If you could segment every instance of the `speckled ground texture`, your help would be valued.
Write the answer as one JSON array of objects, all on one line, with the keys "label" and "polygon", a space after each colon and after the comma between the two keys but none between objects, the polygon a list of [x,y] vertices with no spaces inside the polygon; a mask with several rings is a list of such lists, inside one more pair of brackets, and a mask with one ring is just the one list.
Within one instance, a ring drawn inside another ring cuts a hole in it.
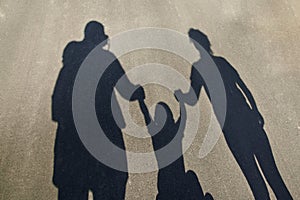
[{"label": "speckled ground texture", "polygon": [[[84,26],[91,20],[96,20],[104,24],[107,34],[111,36],[127,30],[142,27],[163,27],[186,33],[192,27],[200,30],[207,34],[211,42],[214,53],[227,59],[236,69],[251,91],[265,120],[265,126],[278,167],[294,199],[300,199],[300,147],[299,95],[300,87],[300,55],[300,2],[296,0],[255,0],[251,1],[239,0],[222,1],[216,0],[192,0],[188,1],[178,0],[149,0],[117,1],[103,0],[72,1],[44,0],[20,1],[0,0],[0,111],[0,199],[6,200],[25,199],[23,200],[44,199],[57,199],[57,191],[52,182],[54,140],[57,124],[51,120],[51,96],[59,71],[62,66],[61,59],[64,48],[69,41],[82,39]],[[212,193],[216,200],[253,199],[251,192],[243,175],[227,146],[223,136],[219,140],[212,152],[202,159],[198,157],[199,148],[208,125],[211,111],[206,95],[202,94],[200,100],[201,117],[199,131],[192,145],[184,155],[186,168],[194,170],[197,174],[204,191]],[[190,71],[190,66],[174,56],[161,52],[146,50],[131,53],[119,58],[126,70],[143,63],[158,62],[171,66],[178,70],[188,79]],[[126,192],[126,199],[154,199],[157,192],[156,185],[157,172],[143,174],[130,174]],[[146,103],[150,105],[160,100],[167,101],[178,117],[178,106],[171,92],[161,87],[148,85],[145,89],[147,97]],[[152,147],[149,139],[139,144],[125,135],[125,143],[129,150],[150,151]],[[133,101],[130,112],[135,121],[142,124],[142,116],[137,103]],[[270,198],[275,199],[272,193]],[[161,96],[156,91],[160,91]]]}]

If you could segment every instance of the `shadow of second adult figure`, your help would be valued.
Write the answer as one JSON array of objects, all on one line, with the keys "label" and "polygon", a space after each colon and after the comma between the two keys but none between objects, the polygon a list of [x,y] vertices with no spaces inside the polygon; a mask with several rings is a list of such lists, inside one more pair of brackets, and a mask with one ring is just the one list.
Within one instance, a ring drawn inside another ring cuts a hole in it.
[{"label": "shadow of second adult figure", "polygon": [[[227,110],[225,123],[222,129],[228,146],[247,180],[248,183],[256,200],[263,200],[270,199],[266,184],[260,171],[258,165],[259,164],[264,176],[278,199],[285,200],[293,199],[292,198],[277,168],[267,136],[263,127],[264,121],[257,107],[254,99],[251,93],[237,72],[224,58],[220,57],[214,56],[212,51],[210,42],[205,34],[198,30],[194,29],[189,29],[189,35],[197,50],[201,53],[202,49],[199,48],[199,44],[209,53],[216,65],[222,77],[226,93],[227,101]],[[204,81],[203,78],[193,66],[190,77],[191,83],[191,89],[187,94],[183,94],[181,91],[177,91],[177,96],[183,101],[190,104],[194,104],[196,102],[189,102],[188,98],[191,93],[195,92],[198,98],[202,87],[203,86],[210,100],[210,94]],[[198,65],[205,68],[206,66],[201,65],[201,58],[194,66]]]},{"label": "shadow of second adult figure", "polygon": [[[116,88],[125,99],[132,101],[138,98],[144,98],[143,89],[136,85],[131,84],[126,77],[123,69],[119,62],[112,53],[104,49],[108,38],[104,31],[103,25],[95,21],[91,21],[86,25],[84,33],[86,35],[82,41],[73,41],[68,44],[64,50],[63,57],[63,67],[60,72],[55,87],[52,98],[52,118],[58,125],[55,142],[54,155],[54,166],[53,183],[58,189],[58,200],[88,200],[88,190],[92,191],[94,200],[113,199],[120,200],[125,198],[125,190],[128,177],[128,173],[119,171],[106,166],[94,158],[86,149],[83,145],[78,135],[74,122],[72,110],[72,97],[73,87],[77,73],[82,63],[89,53],[98,45],[102,44],[101,54],[105,55],[110,58],[115,58],[113,63],[109,65],[102,75],[99,81],[95,97],[95,108],[99,123],[106,135],[114,144],[123,149],[125,148],[121,130],[114,121],[111,106],[111,98],[114,93],[114,89],[119,79],[124,76],[126,83],[126,89],[130,88],[137,91],[131,96],[122,90],[122,88]],[[113,158],[127,163],[125,151],[122,158]]]}]

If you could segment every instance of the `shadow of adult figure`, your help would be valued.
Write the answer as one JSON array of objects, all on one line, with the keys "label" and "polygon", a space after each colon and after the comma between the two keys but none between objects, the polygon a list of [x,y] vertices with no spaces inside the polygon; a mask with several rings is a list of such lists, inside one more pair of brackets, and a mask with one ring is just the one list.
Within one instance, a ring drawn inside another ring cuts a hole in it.
[{"label": "shadow of adult figure", "polygon": [[[210,55],[218,68],[222,78],[226,92],[227,104],[227,110],[225,123],[222,129],[228,146],[247,180],[255,199],[260,200],[270,199],[266,184],[260,171],[258,165],[259,164],[264,176],[278,199],[287,200],[292,198],[280,174],[275,162],[272,152],[271,147],[264,129],[264,121],[257,107],[254,99],[251,93],[237,72],[224,58],[220,57],[214,56],[212,51],[210,42],[205,34],[198,30],[190,29],[188,34],[197,49],[201,54],[201,49],[197,48],[197,43],[201,45]],[[207,67],[200,64],[201,59],[193,65],[190,77],[191,83],[191,87],[188,93],[184,94],[180,91],[175,91],[176,95],[180,100],[192,105],[196,103],[193,99],[188,97],[194,92],[199,97],[202,86],[203,86],[210,100],[210,93],[207,88],[208,88],[203,79],[194,66]]]},{"label": "shadow of adult figure", "polygon": [[[109,168],[94,158],[86,149],[83,145],[77,133],[73,118],[72,109],[72,94],[74,82],[78,71],[83,61],[87,56],[97,45],[102,44],[103,54],[109,57],[115,57],[112,53],[103,49],[107,42],[108,36],[104,33],[104,29],[103,25],[95,21],[91,21],[86,25],[84,33],[84,39],[81,41],[71,41],[65,48],[63,54],[63,67],[60,72],[54,90],[52,98],[52,118],[58,125],[55,142],[54,153],[54,166],[53,183],[58,189],[58,200],[81,200],[88,199],[88,190],[92,191],[95,200],[112,199],[124,199],[128,173]],[[95,106],[98,120],[103,130],[109,139],[121,148],[125,149],[121,130],[116,124],[111,113],[111,97],[114,93],[114,88],[119,78],[126,74],[117,59],[116,59],[106,70],[99,81],[96,94],[96,102]],[[131,84],[128,79],[126,87],[138,88],[137,92],[131,97],[120,89],[116,88],[122,96],[129,100],[134,100],[137,98],[144,98],[143,90],[141,87]],[[126,161],[126,155],[124,152],[124,158],[119,158]]]},{"label": "shadow of adult figure", "polygon": [[[180,103],[180,118],[175,123],[172,112],[167,103],[160,102],[156,105],[154,119],[152,119],[144,102],[140,102],[141,109],[144,115],[147,126],[148,125],[148,129],[151,136],[153,146],[157,162],[159,168],[157,185],[158,193],[156,197],[157,200],[207,200],[213,200],[213,197],[208,193],[204,195],[203,191],[196,175],[192,170],[186,171],[185,169],[182,148],[182,140],[184,136],[184,132],[186,120],[186,110],[184,104]],[[159,153],[157,152],[167,145],[170,145],[172,142],[172,152],[167,153]],[[180,155],[172,163],[165,166],[165,161],[177,155]]]}]

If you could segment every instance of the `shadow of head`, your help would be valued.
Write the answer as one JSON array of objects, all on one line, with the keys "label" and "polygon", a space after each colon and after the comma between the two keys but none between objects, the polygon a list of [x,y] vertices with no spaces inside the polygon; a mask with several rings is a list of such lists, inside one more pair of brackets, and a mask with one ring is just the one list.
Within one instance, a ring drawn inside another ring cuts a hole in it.
[{"label": "shadow of head", "polygon": [[211,49],[211,44],[207,36],[207,35],[200,31],[201,30],[191,28],[188,33],[189,36],[194,45],[198,51],[202,51],[201,50],[199,47],[199,45],[203,47],[208,53],[213,54],[212,50]]},{"label": "shadow of head", "polygon": [[154,120],[157,125],[162,128],[166,126],[174,123],[174,122],[173,114],[169,106],[164,102],[160,102],[156,105],[155,110]]},{"label": "shadow of head", "polygon": [[[89,41],[97,45],[104,41],[108,39],[108,37],[105,33],[104,30],[104,26],[100,23],[96,21],[89,21],[86,26],[84,32],[84,36],[85,34],[84,40]],[[105,41],[105,43],[104,46],[106,43]]]}]

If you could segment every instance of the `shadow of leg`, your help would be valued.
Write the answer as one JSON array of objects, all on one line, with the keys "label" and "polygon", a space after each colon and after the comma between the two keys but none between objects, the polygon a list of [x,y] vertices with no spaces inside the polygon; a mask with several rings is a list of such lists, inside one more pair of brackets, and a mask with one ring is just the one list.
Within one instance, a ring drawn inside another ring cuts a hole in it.
[{"label": "shadow of leg", "polygon": [[106,180],[98,180],[93,183],[93,186],[91,190],[93,194],[93,200],[123,200],[125,199],[126,185],[128,177],[127,173],[123,172],[116,171],[112,169],[111,168],[111,173],[106,173],[110,175],[102,178]]},{"label": "shadow of leg", "polygon": [[266,185],[257,165],[256,161],[253,154],[251,150],[251,145],[248,144],[251,142],[247,140],[250,138],[244,138],[241,136],[237,137],[232,135],[226,135],[226,141],[233,155],[236,160],[246,179],[256,200],[268,200],[270,199],[268,190],[267,189]]},{"label": "shadow of leg", "polygon": [[258,139],[256,140],[254,150],[255,148],[255,155],[260,166],[266,179],[271,187],[275,195],[278,200],[289,200],[293,199],[287,188],[284,182],[276,165],[274,157],[272,152],[271,147],[266,134],[264,130],[261,130],[258,134]]},{"label": "shadow of leg", "polygon": [[58,200],[88,200],[88,190],[86,189],[81,188],[77,187],[66,187],[64,188],[59,188],[58,195]]}]

